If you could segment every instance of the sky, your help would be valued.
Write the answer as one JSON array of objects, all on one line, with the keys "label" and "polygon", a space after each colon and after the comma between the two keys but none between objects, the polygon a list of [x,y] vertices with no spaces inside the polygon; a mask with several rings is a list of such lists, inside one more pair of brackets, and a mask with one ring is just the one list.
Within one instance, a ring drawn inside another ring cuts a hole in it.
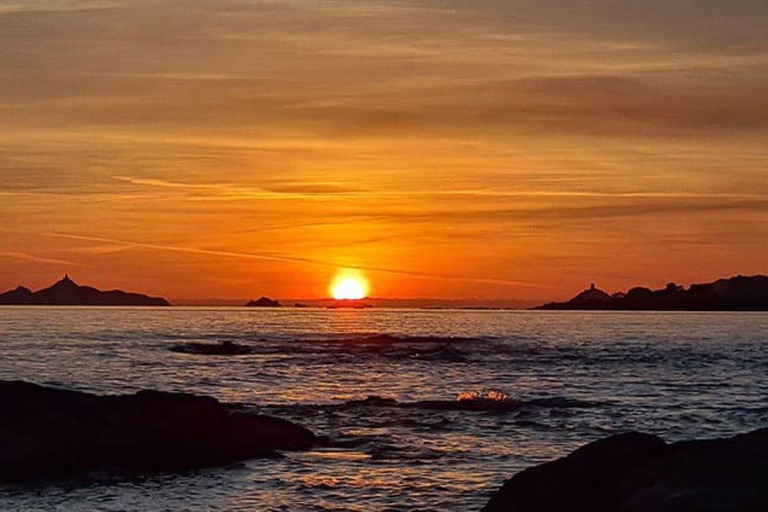
[{"label": "sky", "polygon": [[768,1],[761,0],[563,0],[283,1],[0,0],[0,288],[46,286],[67,272],[79,282],[173,297],[323,297],[339,269],[356,269],[369,279],[373,297],[563,299],[594,282],[610,292],[636,285],[701,282],[732,275],[768,272]]}]

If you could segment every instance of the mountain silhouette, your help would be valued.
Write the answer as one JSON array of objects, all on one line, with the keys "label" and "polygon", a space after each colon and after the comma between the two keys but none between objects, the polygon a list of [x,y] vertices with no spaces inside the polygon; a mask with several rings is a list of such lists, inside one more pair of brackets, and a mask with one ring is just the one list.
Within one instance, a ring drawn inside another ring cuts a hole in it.
[{"label": "mountain silhouette", "polygon": [[624,293],[620,292],[610,295],[592,285],[590,289],[584,291],[566,302],[552,302],[533,309],[544,310],[670,310],[693,311],[768,311],[768,276],[763,275],[747,276],[740,275],[726,279],[720,279],[711,283],[693,284],[687,289],[674,283],[670,283],[663,289],[653,290],[642,287],[635,287]]},{"label": "mountain silhouette", "polygon": [[78,285],[66,274],[62,279],[49,287],[35,292],[21,286],[0,295],[0,304],[5,305],[64,305],[87,306],[170,306],[169,302],[163,298],[149,296],[141,294],[125,292],[121,290],[102,291],[92,287]]}]

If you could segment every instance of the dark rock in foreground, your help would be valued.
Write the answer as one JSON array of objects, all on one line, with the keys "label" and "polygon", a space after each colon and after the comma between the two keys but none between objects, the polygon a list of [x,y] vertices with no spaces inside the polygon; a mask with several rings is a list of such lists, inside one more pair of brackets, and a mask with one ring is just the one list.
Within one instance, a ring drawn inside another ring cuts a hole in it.
[{"label": "dark rock in foreground", "polygon": [[258,300],[248,302],[244,307],[261,307],[274,308],[282,306],[280,302],[269,298],[262,295]]},{"label": "dark rock in foreground", "polygon": [[70,477],[86,471],[104,469],[126,473],[172,471],[219,465],[252,458],[277,456],[277,450],[303,450],[311,448],[316,442],[316,437],[309,430],[285,420],[254,414],[234,412],[213,398],[185,394],[150,391],[142,391],[132,395],[106,396],[49,388],[18,381],[0,381],[0,482],[21,482],[38,478]]},{"label": "dark rock in foreground", "polygon": [[170,351],[180,353],[200,355],[247,355],[253,352],[251,348],[247,346],[234,343],[229,341],[226,341],[219,344],[203,343],[188,343],[179,345],[175,345],[169,348]]},{"label": "dark rock in foreground", "polygon": [[48,305],[71,306],[170,306],[169,302],[162,298],[149,296],[141,294],[124,292],[120,290],[102,291],[92,287],[78,285],[67,276],[50,287],[34,292],[24,287],[20,286],[14,290],[0,294],[0,305]]},{"label": "dark rock in foreground", "polygon": [[586,445],[564,458],[525,470],[511,478],[491,498],[483,510],[487,512],[657,512],[747,512],[768,510],[768,429],[761,429],[751,433],[723,439],[666,444],[662,439],[652,435],[635,433],[617,435]]},{"label": "dark rock in foreground", "polygon": [[534,308],[545,310],[653,310],[662,311],[666,310],[689,311],[768,311],[768,276],[757,275],[753,276],[738,276],[703,284],[693,284],[688,289],[670,282],[665,288],[657,290],[641,287],[632,288],[627,293],[619,292],[611,295],[593,286],[565,302],[553,302]]}]

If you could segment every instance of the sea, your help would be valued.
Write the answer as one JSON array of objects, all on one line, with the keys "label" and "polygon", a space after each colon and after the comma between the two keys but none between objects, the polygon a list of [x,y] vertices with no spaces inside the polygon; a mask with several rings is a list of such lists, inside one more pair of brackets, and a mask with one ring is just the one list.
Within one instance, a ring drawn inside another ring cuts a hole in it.
[{"label": "sea", "polygon": [[[504,480],[520,470],[564,455],[583,444],[619,432],[640,431],[658,434],[668,441],[726,436],[768,426],[768,313],[486,311],[393,309],[341,310],[310,309],[0,307],[0,377],[101,394],[131,393],[145,388],[205,395],[300,423],[327,439],[327,447],[267,460],[257,460],[181,473],[124,477],[95,474],[72,480],[0,487],[0,510],[49,511],[77,510],[198,511],[478,511]],[[215,356],[171,352],[171,346],[191,342],[218,343],[228,341],[252,347],[251,355]]]}]

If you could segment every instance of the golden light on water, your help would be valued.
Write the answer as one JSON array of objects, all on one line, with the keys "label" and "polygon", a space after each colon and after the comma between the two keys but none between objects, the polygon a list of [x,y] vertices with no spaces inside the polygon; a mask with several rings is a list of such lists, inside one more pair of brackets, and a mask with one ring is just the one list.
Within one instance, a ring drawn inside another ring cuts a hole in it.
[{"label": "golden light on water", "polygon": [[340,272],[334,279],[330,286],[329,290],[332,297],[337,300],[358,300],[367,297],[370,289],[368,281],[365,277],[358,273],[348,272]]}]

